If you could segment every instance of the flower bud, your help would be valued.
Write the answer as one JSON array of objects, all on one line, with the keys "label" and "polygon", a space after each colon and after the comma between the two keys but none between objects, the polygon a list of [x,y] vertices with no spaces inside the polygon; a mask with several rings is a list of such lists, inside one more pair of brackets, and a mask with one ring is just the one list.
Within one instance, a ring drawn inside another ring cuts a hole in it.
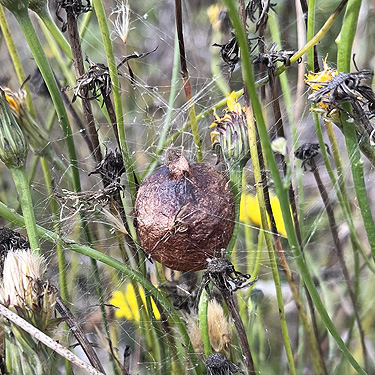
[{"label": "flower bud", "polygon": [[250,158],[250,150],[248,138],[247,122],[244,108],[236,101],[234,92],[232,92],[227,101],[227,107],[224,111],[224,116],[221,118],[215,114],[216,119],[215,120],[210,127],[215,129],[211,132],[211,140],[213,147],[218,146],[221,148],[225,161],[230,168],[238,164],[242,169]]},{"label": "flower bud", "polygon": [[18,124],[26,137],[32,150],[36,155],[45,156],[49,155],[49,151],[50,145],[47,134],[43,128],[39,125],[37,123],[27,110],[25,104],[26,96],[26,92],[21,89],[17,92],[12,92],[9,88],[1,87],[0,88],[4,91],[6,99],[12,112],[16,119]]},{"label": "flower bud", "polygon": [[16,120],[11,111],[8,103],[6,99],[4,91],[0,88],[0,158],[8,168],[21,168],[25,163],[28,151],[28,147],[27,142]]}]

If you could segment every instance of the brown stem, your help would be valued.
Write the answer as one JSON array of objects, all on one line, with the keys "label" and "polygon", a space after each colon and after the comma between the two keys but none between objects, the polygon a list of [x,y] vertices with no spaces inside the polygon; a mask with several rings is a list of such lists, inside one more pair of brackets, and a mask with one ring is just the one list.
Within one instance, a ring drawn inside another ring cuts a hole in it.
[{"label": "brown stem", "polygon": [[[84,69],[80,39],[76,17],[69,11],[67,11],[67,22],[69,38],[73,56],[73,63],[75,70],[77,78],[81,77],[84,73]],[[102,160],[102,156],[99,144],[99,141],[94,119],[92,112],[90,100],[85,97],[87,94],[87,88],[81,88],[82,105],[84,114],[88,128],[89,132],[90,139],[92,144],[93,152],[96,163],[100,163]]]},{"label": "brown stem", "polygon": [[255,370],[254,364],[247,337],[246,331],[239,313],[239,310],[237,301],[236,296],[229,291],[223,290],[221,293],[226,304],[229,312],[230,313],[237,332],[240,343],[245,360],[246,365],[249,375],[258,373]]},{"label": "brown stem", "polygon": [[56,309],[64,319],[64,320],[71,330],[80,345],[85,353],[90,362],[93,367],[104,374],[105,372],[99,359],[97,355],[92,346],[87,339],[82,329],[78,324],[75,318],[61,297],[57,297],[56,304]]}]

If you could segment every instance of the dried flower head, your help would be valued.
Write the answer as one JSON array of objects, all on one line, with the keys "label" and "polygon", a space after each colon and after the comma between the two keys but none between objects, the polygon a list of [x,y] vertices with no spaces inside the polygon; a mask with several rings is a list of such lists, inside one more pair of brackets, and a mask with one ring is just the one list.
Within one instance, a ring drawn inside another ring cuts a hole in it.
[{"label": "dried flower head", "polygon": [[225,64],[227,65],[231,74],[234,70],[236,65],[239,61],[240,59],[238,42],[235,35],[233,33],[232,36],[227,43],[221,45],[221,44],[214,43],[213,46],[221,47],[220,48],[220,55]]},{"label": "dried flower head", "polygon": [[[295,150],[295,157],[301,160],[302,160],[302,162],[301,166],[306,170],[306,165],[308,165],[313,168],[314,164],[312,163],[314,158],[319,154],[320,146],[318,143],[305,143],[299,147]],[[329,154],[331,153],[327,144],[325,144],[326,149],[328,153]]]},{"label": "dried flower head", "polygon": [[[277,43],[273,43],[269,49],[263,53],[263,52],[254,57],[253,62],[255,64],[262,64],[268,68],[269,72],[273,72],[277,67],[277,63],[280,62],[286,66],[290,66],[290,59],[294,54],[296,52],[289,50],[277,50],[278,46]],[[301,60],[297,61],[300,62]]]},{"label": "dried flower head", "polygon": [[110,150],[106,149],[106,154],[103,160],[95,167],[95,171],[89,173],[89,175],[96,174],[100,174],[106,184],[119,183],[121,176],[125,171],[122,154],[116,149],[115,151]]},{"label": "dried flower head", "polygon": [[[260,26],[265,26],[267,22],[268,18],[268,14],[270,9],[274,11],[275,11],[274,6],[275,8],[276,4],[270,2],[272,1],[268,0],[250,0],[246,8],[246,12],[251,22],[256,23],[256,29],[257,31]],[[259,10],[259,15],[260,16],[256,17],[256,11]]]},{"label": "dried flower head", "polygon": [[229,167],[231,167],[237,164],[244,167],[250,157],[250,151],[248,139],[247,122],[244,108],[237,102],[235,92],[232,92],[229,96],[227,102],[227,107],[224,111],[224,117],[219,117],[214,113],[215,118],[214,122],[209,126],[213,129],[211,133],[211,142],[214,147],[219,146],[223,154],[225,160]]},{"label": "dried flower head", "polygon": [[5,305],[39,329],[44,332],[51,328],[51,321],[55,306],[57,294],[57,290],[47,282],[43,281],[42,278],[46,268],[46,263],[43,257],[28,249],[26,250],[16,250],[8,252],[4,265],[2,283],[0,290],[0,297],[1,303]]},{"label": "dried flower head", "polygon": [[90,0],[86,0],[85,4],[80,0],[56,0],[57,5],[56,12],[56,16],[59,21],[62,22],[62,31],[65,32],[67,28],[67,23],[61,18],[60,13],[61,9],[65,9],[66,12],[71,14],[75,17],[77,17],[82,14],[88,12],[92,10]]},{"label": "dried flower head", "polygon": [[29,249],[31,244],[27,241],[17,232],[5,227],[0,228],[0,276],[3,272],[3,264],[8,252],[13,250],[20,249]]},{"label": "dried flower head", "polygon": [[207,375],[229,375],[240,374],[245,375],[245,373],[237,366],[228,360],[226,357],[219,353],[214,353],[207,357],[205,364],[207,369]]},{"label": "dried flower head", "polygon": [[105,98],[109,96],[112,90],[111,84],[111,80],[108,67],[103,64],[99,63],[93,63],[86,55],[86,60],[89,64],[89,68],[86,73],[81,76],[77,78],[75,87],[65,87],[64,90],[75,89],[72,101],[74,103],[77,97],[91,100],[98,99],[102,94]]},{"label": "dried flower head", "polygon": [[225,314],[221,304],[219,304],[215,299],[208,301],[208,306],[207,315],[209,335],[210,341],[212,348],[215,352],[223,353],[227,351],[231,342],[232,338],[232,328],[228,318]]},{"label": "dried flower head", "polygon": [[116,8],[112,11],[111,15],[116,15],[115,21],[112,21],[114,28],[113,32],[122,40],[124,44],[126,43],[129,31],[130,31],[129,27],[130,23],[130,8],[127,0],[125,1],[117,1]]},{"label": "dried flower head", "polygon": [[224,258],[214,258],[206,260],[208,264],[206,270],[203,275],[202,282],[203,287],[205,287],[208,294],[211,294],[207,285],[211,282],[221,291],[229,292],[232,293],[236,291],[245,287],[253,285],[258,279],[251,281],[251,274],[243,274],[235,269],[232,263],[228,259]]}]

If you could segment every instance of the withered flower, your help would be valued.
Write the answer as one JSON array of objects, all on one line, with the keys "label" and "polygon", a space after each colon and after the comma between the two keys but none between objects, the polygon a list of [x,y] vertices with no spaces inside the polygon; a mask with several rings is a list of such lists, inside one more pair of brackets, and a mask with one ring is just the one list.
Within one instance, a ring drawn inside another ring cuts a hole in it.
[{"label": "withered flower", "polygon": [[220,147],[225,160],[228,166],[231,167],[238,165],[243,168],[250,158],[250,150],[248,138],[247,122],[244,107],[241,106],[236,100],[235,92],[232,92],[227,101],[227,107],[224,111],[224,116],[220,117],[215,114],[215,121],[209,126],[213,129],[211,133],[211,142],[214,147]]},{"label": "withered flower", "polygon": [[115,151],[110,150],[110,151],[106,150],[106,155],[102,161],[95,167],[95,171],[89,173],[89,176],[93,174],[100,174],[104,182],[109,185],[113,183],[119,183],[121,175],[126,171],[124,166],[122,154],[116,149]]},{"label": "withered flower", "polygon": [[290,65],[290,59],[294,54],[296,52],[289,50],[281,50],[277,51],[278,46],[277,43],[273,43],[269,49],[263,53],[259,53],[258,55],[254,57],[253,62],[255,64],[262,64],[267,67],[269,71],[274,71],[277,67],[277,62],[281,62],[283,65],[288,66]]},{"label": "withered flower", "polygon": [[[306,165],[308,165],[312,168],[312,160],[319,154],[320,146],[318,143],[305,143],[295,150],[295,157],[303,161],[301,165],[304,169],[306,172]],[[326,149],[328,153],[329,154],[331,153],[327,144],[325,144]]]},{"label": "withered flower", "polygon": [[[267,22],[268,18],[268,14],[270,9],[274,11],[275,11],[274,7],[276,6],[276,3],[271,3],[271,1],[269,0],[250,0],[246,8],[246,11],[249,18],[251,22],[256,23],[256,30],[258,30],[260,26],[265,26]],[[259,15],[260,16],[256,17],[256,13],[259,8]]]},{"label": "withered flower", "polygon": [[225,64],[228,66],[231,73],[235,70],[235,65],[239,62],[240,58],[239,53],[239,47],[238,42],[235,35],[232,32],[232,36],[227,43],[221,45],[221,44],[214,43],[213,46],[221,47],[220,48],[220,55]]},{"label": "withered flower", "polygon": [[235,269],[232,263],[228,259],[220,257],[221,258],[213,258],[207,260],[207,268],[203,276],[202,280],[202,284],[205,289],[209,295],[210,293],[208,286],[211,281],[219,290],[232,293],[240,289],[253,285],[257,280],[250,281],[252,275],[248,274],[243,274]]},{"label": "withered flower", "polygon": [[214,353],[207,357],[205,362],[207,370],[207,375],[233,375],[238,374],[245,375],[245,373],[236,365],[229,361],[226,357],[219,353]]},{"label": "withered flower", "polygon": [[61,9],[65,9],[67,13],[71,13],[74,17],[77,17],[82,14],[91,11],[92,9],[91,5],[90,0],[86,0],[85,4],[80,0],[56,0],[57,5],[56,12],[56,16],[58,20],[62,23],[62,31],[65,32],[67,28],[67,22],[66,22],[61,18],[60,13]]}]

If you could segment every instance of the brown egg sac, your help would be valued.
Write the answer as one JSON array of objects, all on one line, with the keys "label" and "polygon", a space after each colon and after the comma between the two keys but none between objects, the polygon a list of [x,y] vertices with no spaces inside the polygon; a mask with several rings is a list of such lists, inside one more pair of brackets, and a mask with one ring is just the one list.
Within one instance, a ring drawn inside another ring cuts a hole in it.
[{"label": "brown egg sac", "polygon": [[233,232],[235,215],[234,200],[229,184],[223,176],[208,165],[203,163],[188,163],[181,149],[169,149],[166,156],[167,166],[161,167],[148,177],[144,179],[138,190],[135,205],[135,224],[142,247],[153,259],[170,268],[181,271],[196,271],[206,268],[208,258],[219,257],[230,241]]}]

